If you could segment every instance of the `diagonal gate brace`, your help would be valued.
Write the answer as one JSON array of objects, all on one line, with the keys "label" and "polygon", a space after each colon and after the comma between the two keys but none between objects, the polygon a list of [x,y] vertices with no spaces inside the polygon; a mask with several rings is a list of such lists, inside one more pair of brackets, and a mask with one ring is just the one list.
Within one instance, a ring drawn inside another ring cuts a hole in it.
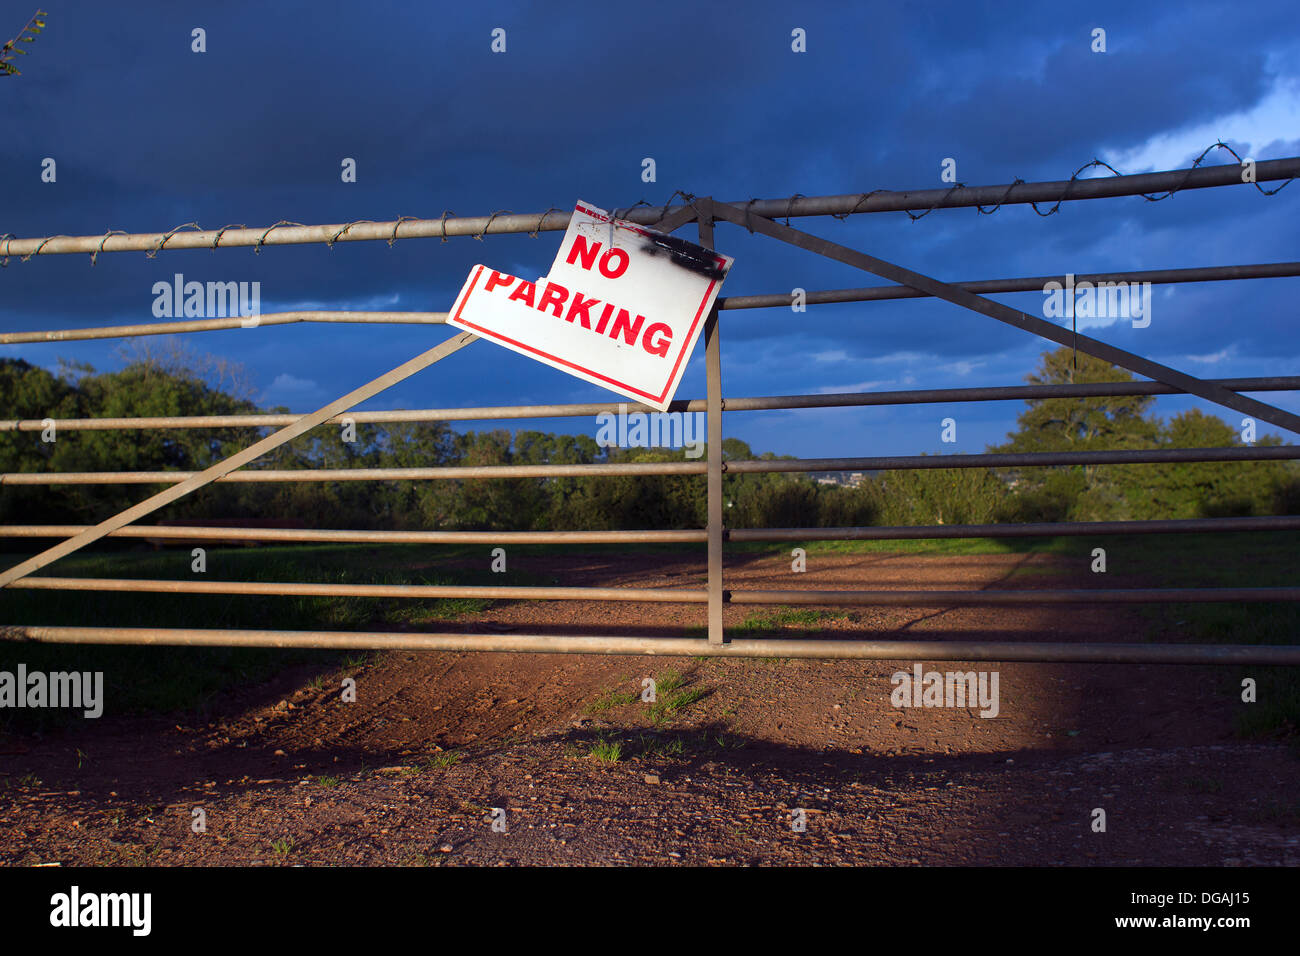
[{"label": "diagonal gate brace", "polygon": [[418,372],[477,340],[478,336],[467,332],[451,338],[379,377],[203,471],[38,554],[31,558],[0,573],[0,587],[5,587],[17,580],[109,534],[222,477]]},{"label": "diagonal gate brace", "polygon": [[757,215],[752,215],[738,207],[714,201],[711,209],[715,217],[769,236],[975,311],[1066,346],[1075,345],[1078,350],[1154,380],[1293,432],[1300,433],[1300,416],[1245,396],[1089,337],[1057,326],[1047,321],[941,281]]}]

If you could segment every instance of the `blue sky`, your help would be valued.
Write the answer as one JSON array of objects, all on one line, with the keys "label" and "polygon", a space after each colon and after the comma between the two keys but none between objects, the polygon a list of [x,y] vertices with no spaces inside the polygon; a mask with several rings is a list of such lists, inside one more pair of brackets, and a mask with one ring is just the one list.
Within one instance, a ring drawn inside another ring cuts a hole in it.
[{"label": "blue sky", "polygon": [[[1300,155],[1300,15],[1293,2],[1140,4],[482,3],[46,3],[49,25],[20,63],[24,75],[0,80],[0,232],[20,236],[162,231],[181,224],[321,223],[569,208],[580,198],[607,208],[665,202],[676,189],[727,200],[939,187],[943,159],[956,159],[958,180],[971,185],[1064,178],[1096,156],[1126,173],[1183,167],[1218,137],[1255,160]],[[1266,199],[1249,186],[1185,192],[1159,204],[1132,197],[1069,204],[1045,219],[1020,205],[982,216],[972,209],[939,210],[914,223],[903,213],[795,220],[793,225],[947,281],[1294,260],[1300,236],[1300,183]],[[446,311],[475,261],[528,275],[545,274],[562,234],[279,247],[135,253],[41,257],[0,270],[0,331],[149,322],[157,280],[260,281],[263,313],[304,307]],[[1020,384],[1050,343],[940,301],[900,301],[723,313],[724,395]],[[1088,334],[1201,377],[1297,374],[1296,278],[1155,287],[1151,326],[1107,320]],[[448,334],[443,328],[302,325],[186,335],[186,346],[245,364],[259,401],[306,413],[414,356]],[[1011,430],[1022,403],[727,414],[725,432],[761,449],[810,457],[981,451]],[[378,408],[601,401],[613,395],[483,341],[399,385],[365,407]],[[874,285],[882,280],[723,223],[716,244],[736,260],[723,295]],[[60,356],[108,370],[122,364],[118,340],[0,347],[0,353],[54,368]],[[31,3],[0,3],[0,32],[12,36],[32,12]],[[704,396],[703,347],[690,363],[677,397]],[[530,426],[595,435],[596,422],[569,418]],[[1233,414],[1188,398],[1160,399],[1161,415],[1197,404],[1233,421]],[[1042,294],[994,296],[1041,315]],[[940,420],[956,417],[958,443],[940,443]],[[1274,393],[1264,399],[1300,412],[1300,397]],[[357,182],[341,182],[342,158],[357,160]],[[40,181],[43,158],[56,158],[57,182]],[[792,29],[806,30],[807,53],[791,51]],[[642,158],[655,158],[657,182],[642,182]],[[191,52],[193,28],[206,30],[206,53]],[[495,27],[506,29],[506,53],[490,51]],[[1106,30],[1106,53],[1091,52],[1093,29]]]}]

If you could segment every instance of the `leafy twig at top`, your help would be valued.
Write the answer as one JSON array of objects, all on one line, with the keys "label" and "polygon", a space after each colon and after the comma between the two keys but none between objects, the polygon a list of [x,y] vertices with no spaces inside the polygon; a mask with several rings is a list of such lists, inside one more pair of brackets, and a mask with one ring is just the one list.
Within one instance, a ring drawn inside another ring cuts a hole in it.
[{"label": "leafy twig at top", "polygon": [[21,71],[16,68],[11,62],[16,55],[25,55],[29,52],[20,46],[22,42],[34,42],[36,36],[45,26],[44,17],[49,16],[46,12],[38,9],[16,36],[0,47],[0,76],[19,75]]}]

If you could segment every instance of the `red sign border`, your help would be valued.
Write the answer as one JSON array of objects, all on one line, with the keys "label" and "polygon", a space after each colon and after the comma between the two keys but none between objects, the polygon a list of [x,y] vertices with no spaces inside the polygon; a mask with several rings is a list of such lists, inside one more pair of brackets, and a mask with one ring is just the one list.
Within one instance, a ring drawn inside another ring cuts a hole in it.
[{"label": "red sign border", "polygon": [[[478,325],[462,318],[461,314],[486,266],[478,264],[470,281],[449,321],[472,330],[488,338],[511,345],[533,356],[564,366],[648,399],[655,404],[665,404],[665,397],[678,377],[678,371],[687,353],[687,345],[694,342],[702,314],[718,283],[718,279],[711,280],[679,350],[678,356],[659,395],[657,396],[603,374]],[[575,209],[605,222],[610,222],[610,217],[579,203]],[[651,233],[634,225],[618,221],[620,225],[649,238]],[[726,264],[726,259],[715,253],[715,266],[721,270]]]}]

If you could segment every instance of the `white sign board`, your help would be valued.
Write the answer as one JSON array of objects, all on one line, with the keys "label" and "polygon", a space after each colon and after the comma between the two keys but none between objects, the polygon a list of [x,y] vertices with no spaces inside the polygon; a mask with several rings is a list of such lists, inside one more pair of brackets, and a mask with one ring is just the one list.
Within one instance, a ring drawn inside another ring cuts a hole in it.
[{"label": "white sign board", "polygon": [[476,264],[449,314],[449,323],[568,373],[665,411],[677,388],[690,355],[733,259],[689,242],[634,224],[612,219],[607,213],[579,200],[550,274],[533,282]]}]

